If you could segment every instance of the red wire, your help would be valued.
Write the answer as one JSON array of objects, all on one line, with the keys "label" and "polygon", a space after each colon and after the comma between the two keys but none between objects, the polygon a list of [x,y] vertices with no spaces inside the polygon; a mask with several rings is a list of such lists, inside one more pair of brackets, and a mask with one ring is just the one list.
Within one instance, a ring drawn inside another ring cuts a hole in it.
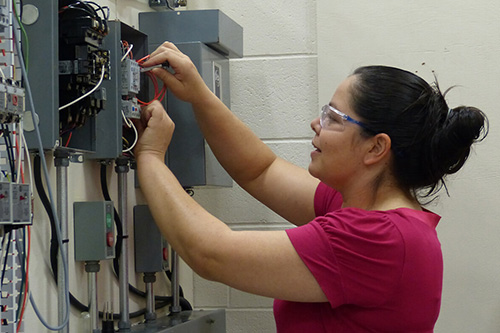
[{"label": "red wire", "polygon": [[74,132],[70,132],[66,143],[64,147],[68,147],[69,144],[72,137],[72,133]]},{"label": "red wire", "polygon": [[150,78],[152,81],[154,87],[155,93],[154,98],[149,102],[144,102],[138,99],[139,103],[144,106],[148,105],[152,103],[152,101],[157,100],[161,101],[164,97],[166,92],[166,87],[164,84],[161,91],[158,90],[158,82],[156,77],[153,73],[149,72],[147,72],[147,74]]},{"label": "red wire", "polygon": [[147,55],[142,58],[136,61],[140,64],[149,59],[150,55]]},{"label": "red wire", "polygon": [[26,307],[26,303],[28,291],[29,266],[30,257],[31,243],[31,227],[27,225],[28,237],[28,247],[26,263],[25,290],[22,307],[19,320],[17,324],[17,326],[16,333],[18,333],[22,323],[24,312]]}]

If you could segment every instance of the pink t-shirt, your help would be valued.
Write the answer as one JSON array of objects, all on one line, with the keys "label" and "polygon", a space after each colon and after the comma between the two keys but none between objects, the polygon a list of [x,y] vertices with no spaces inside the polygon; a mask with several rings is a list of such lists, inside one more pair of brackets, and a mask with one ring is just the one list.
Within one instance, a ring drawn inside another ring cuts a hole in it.
[{"label": "pink t-shirt", "polygon": [[286,231],[297,252],[317,280],[329,301],[324,303],[304,303],[275,300],[274,311],[278,332],[432,332],[439,313],[441,299],[443,266],[441,248],[435,229],[440,217],[434,213],[403,208],[386,211],[367,211],[355,208],[341,208],[342,198],[340,194],[324,184],[320,184],[315,194],[315,209],[317,218],[305,225]]}]

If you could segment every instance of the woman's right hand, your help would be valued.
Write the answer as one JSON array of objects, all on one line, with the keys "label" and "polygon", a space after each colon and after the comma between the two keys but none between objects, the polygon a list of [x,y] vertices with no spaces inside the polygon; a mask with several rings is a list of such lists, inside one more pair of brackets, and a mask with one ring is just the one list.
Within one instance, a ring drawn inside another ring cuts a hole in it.
[{"label": "woman's right hand", "polygon": [[173,73],[162,68],[156,68],[151,71],[162,80],[167,87],[176,97],[184,101],[191,103],[202,100],[204,96],[212,95],[210,90],[206,85],[195,66],[189,57],[181,52],[172,42],[164,42],[150,55],[149,59],[142,64],[144,67],[148,67],[168,62],[169,66],[173,71]]}]

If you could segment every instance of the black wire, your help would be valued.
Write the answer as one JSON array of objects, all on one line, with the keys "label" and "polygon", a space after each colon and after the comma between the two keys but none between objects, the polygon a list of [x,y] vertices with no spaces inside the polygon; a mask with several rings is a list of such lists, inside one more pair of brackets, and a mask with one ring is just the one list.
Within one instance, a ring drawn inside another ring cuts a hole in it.
[{"label": "black wire", "polygon": [[[110,10],[108,6],[101,6],[98,4],[92,1],[85,1],[86,4],[90,4],[95,5],[98,9],[98,10],[102,12],[104,21],[109,19]],[[107,15],[104,11],[104,9],[107,9]]]},{"label": "black wire", "polygon": [[54,216],[54,212],[52,211],[52,207],[44,189],[42,181],[41,166],[41,157],[37,154],[34,158],[34,167],[33,169],[35,186],[39,197],[49,218],[51,230],[50,250],[51,266],[53,274],[57,285],[57,270],[58,270],[56,261],[52,260],[52,258],[57,258],[57,254],[59,248],[57,240],[56,228]]},{"label": "black wire", "polygon": [[[46,211],[50,221],[51,230],[50,263],[54,280],[57,286],[58,282],[57,280],[58,272],[57,260],[57,256],[59,249],[59,245],[57,241],[56,227],[54,217],[54,213],[51,207],[50,202],[45,192],[42,181],[41,168],[41,159],[39,155],[35,155],[34,162],[34,180],[37,192],[40,199]],[[79,301],[69,292],[70,304],[76,308],[81,312],[88,311],[88,307]]]},{"label": "black wire", "polygon": [[[0,287],[3,286],[4,277],[6,269],[10,247],[10,243],[12,242],[12,232],[9,232],[9,237],[6,249],[4,262],[3,265],[1,276]],[[3,245],[2,243],[2,249],[3,247],[4,243]],[[5,240],[5,237],[4,238]]]},{"label": "black wire", "polygon": [[8,156],[9,166],[11,170],[12,180],[14,183],[15,179],[15,169],[14,158],[12,148],[12,144],[10,136],[10,132],[7,126],[3,124],[1,124],[1,128],[3,135],[7,153]]},{"label": "black wire", "polygon": [[18,253],[19,258],[20,256],[21,267],[22,277],[21,284],[19,289],[20,291],[18,295],[18,300],[17,302],[19,305],[16,312],[16,322],[19,317],[19,315],[22,307],[20,303],[20,301],[26,292],[25,288],[26,280],[26,259],[24,255],[25,250],[26,236],[26,228],[22,226],[23,233],[22,248],[20,245],[21,240],[16,240],[16,246]]},{"label": "black wire", "polygon": [[174,8],[172,8],[169,2],[169,0],[165,0],[167,8],[171,10],[174,10]]}]

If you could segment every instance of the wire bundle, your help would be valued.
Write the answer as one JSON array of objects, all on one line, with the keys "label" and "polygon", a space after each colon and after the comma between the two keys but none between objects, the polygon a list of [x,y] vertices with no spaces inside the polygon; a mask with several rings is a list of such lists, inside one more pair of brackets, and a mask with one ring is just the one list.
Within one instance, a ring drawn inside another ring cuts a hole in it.
[{"label": "wire bundle", "polygon": [[[148,105],[152,103],[152,101],[157,100],[161,101],[164,99],[166,92],[166,87],[163,83],[163,85],[161,90],[159,90],[158,80],[156,76],[151,72],[147,70],[146,75],[149,77],[153,84],[154,90],[154,96],[152,100],[148,102],[144,102],[139,100],[139,103],[144,106]],[[137,61],[141,67],[144,62],[151,56],[147,55]]]}]

